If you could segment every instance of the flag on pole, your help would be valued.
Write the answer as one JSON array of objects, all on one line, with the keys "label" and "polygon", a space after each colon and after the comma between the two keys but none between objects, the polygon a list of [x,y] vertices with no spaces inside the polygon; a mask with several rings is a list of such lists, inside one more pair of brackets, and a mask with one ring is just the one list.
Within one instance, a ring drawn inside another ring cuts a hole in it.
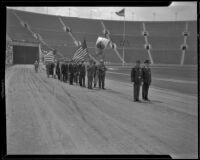
[{"label": "flag on pole", "polygon": [[96,42],[96,46],[97,48],[102,50],[105,49],[110,41],[109,39],[102,37],[98,37]]},{"label": "flag on pole", "polygon": [[53,63],[55,58],[54,53],[53,55],[53,51],[51,51],[45,55],[44,58],[45,63]]},{"label": "flag on pole", "polygon": [[114,12],[119,16],[125,16],[125,9],[123,7],[123,9],[117,12]]},{"label": "flag on pole", "polygon": [[86,42],[85,38],[83,42],[81,45],[76,51],[73,56],[72,60],[76,63],[81,62],[79,61],[85,60],[86,57],[84,57],[88,55],[87,45]]}]

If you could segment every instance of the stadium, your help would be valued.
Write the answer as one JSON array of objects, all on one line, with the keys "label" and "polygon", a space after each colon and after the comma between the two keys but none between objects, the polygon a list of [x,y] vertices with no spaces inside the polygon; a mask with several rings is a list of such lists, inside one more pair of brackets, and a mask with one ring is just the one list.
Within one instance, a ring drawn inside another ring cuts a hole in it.
[{"label": "stadium", "polygon": [[[197,21],[130,21],[106,20],[60,16],[29,12],[12,9],[7,9],[6,40],[6,70],[5,74],[6,100],[7,154],[148,154],[165,154],[170,155],[174,158],[197,158],[198,143],[197,70]],[[102,57],[96,56],[96,41],[98,37],[107,37],[113,43],[104,49],[104,60],[107,68],[105,84],[106,90],[81,88],[75,85],[71,86],[56,79],[46,77],[44,67],[36,74],[33,68],[34,61],[38,58],[42,64],[42,57],[51,49],[56,50],[55,58],[60,61],[72,58],[81,42],[86,39],[88,52],[98,62]],[[131,69],[138,59],[143,63],[146,59],[151,61],[152,81],[149,92],[151,102],[133,103],[133,85],[130,79]]]}]

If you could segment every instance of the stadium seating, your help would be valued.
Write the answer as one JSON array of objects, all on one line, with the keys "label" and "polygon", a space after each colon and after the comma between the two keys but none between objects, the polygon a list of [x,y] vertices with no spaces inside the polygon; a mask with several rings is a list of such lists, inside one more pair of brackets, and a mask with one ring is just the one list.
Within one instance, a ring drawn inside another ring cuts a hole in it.
[{"label": "stadium seating", "polygon": [[109,30],[110,34],[119,35],[123,35],[123,28],[124,24],[123,21],[114,21],[104,20],[103,22],[107,30]]},{"label": "stadium seating", "polygon": [[73,55],[77,49],[77,47],[73,46],[62,46],[54,45],[53,47],[53,45],[51,46],[63,55],[63,57],[70,58],[72,58]]},{"label": "stadium seating", "polygon": [[180,50],[151,50],[152,56],[155,64],[180,64],[181,57],[182,51]]},{"label": "stadium seating", "polygon": [[22,26],[17,18],[12,12],[13,11],[7,10],[7,22],[6,20],[7,24],[7,27],[22,27]]},{"label": "stadium seating", "polygon": [[60,44],[65,45],[74,45],[74,43],[72,39],[67,32],[61,31],[54,31],[43,29],[34,29],[33,30],[35,33],[39,33],[41,35],[45,42],[47,42],[47,43],[52,45],[55,44],[62,45]]},{"label": "stadium seating", "polygon": [[31,27],[32,28],[45,29],[49,29],[57,31],[61,31],[63,30],[62,25],[59,20],[57,16],[52,16],[51,14],[51,16],[43,14],[33,13],[21,11],[15,11],[15,12],[24,22],[29,24]]},{"label": "stadium seating", "polygon": [[188,29],[190,36],[196,37],[197,35],[197,23],[192,21],[190,22],[188,22]]},{"label": "stadium seating", "polygon": [[26,42],[37,42],[37,41],[33,36],[27,29],[28,28],[23,27],[19,20],[17,18],[12,12],[8,10],[7,15],[7,27],[6,31],[10,38],[13,40],[21,41]]},{"label": "stadium seating", "polygon": [[[186,24],[188,24],[188,28],[189,34],[187,38],[187,45],[188,47],[186,51],[184,64],[197,64],[197,22],[195,21],[158,22],[125,22],[125,40],[123,43],[124,21],[98,20],[69,17],[60,17],[64,23],[70,30],[76,40],[82,42],[85,38],[88,47],[88,51],[95,56],[95,49],[94,47],[98,36],[103,36],[103,29],[102,22],[110,33],[110,39],[117,44],[117,48],[122,58],[123,50],[123,44],[124,42],[125,60],[128,63],[132,63],[139,59],[143,61],[149,58],[147,51],[144,49],[145,39],[142,35],[143,29],[143,23],[145,24],[146,31],[148,32],[148,41],[151,46],[151,53],[155,64],[180,64],[182,51],[180,47],[184,42],[183,32],[186,31]],[[47,15],[7,9],[7,35],[13,40],[21,41],[38,42],[33,36],[28,29],[22,26],[13,11],[21,18],[23,22],[27,23],[34,32],[39,33],[45,42],[50,45],[51,48],[54,48],[65,57],[70,58],[72,57],[77,48],[72,39],[67,32],[63,31],[63,26],[60,21],[58,16]],[[121,63],[120,59],[112,49],[109,46],[105,51],[105,57],[107,62],[116,63]]]},{"label": "stadium seating", "polygon": [[192,64],[195,65],[193,64],[197,64],[198,55],[197,57],[197,51],[193,50],[186,50],[185,59],[184,64],[188,65],[189,63],[190,65]]},{"label": "stadium seating", "polygon": [[144,49],[145,40],[144,37],[140,36],[130,36],[126,35],[125,38],[124,42],[123,39],[123,35],[112,35],[111,33],[110,37],[113,42],[116,43],[117,47],[119,48],[123,48],[123,44],[125,48],[140,49]]},{"label": "stadium seating", "polygon": [[[124,50],[124,54],[125,62],[128,63],[134,63],[137,61],[135,60],[140,60],[142,62],[149,58],[147,50],[143,49],[129,49],[125,48]],[[118,49],[118,50],[120,54],[122,58],[123,56],[123,49]]]},{"label": "stadium seating", "polygon": [[131,36],[141,36],[143,31],[143,27],[141,22],[125,22],[125,34]]},{"label": "stadium seating", "polygon": [[150,37],[151,36],[164,36],[168,37],[173,36],[182,36],[182,32],[185,31],[185,24],[187,23],[183,22],[145,22],[146,29],[148,32]]},{"label": "stadium seating", "polygon": [[102,31],[103,29],[100,21],[98,20],[85,19],[73,18],[62,17],[63,22],[64,22],[67,27],[70,27],[72,33],[85,33],[98,34],[102,34]]},{"label": "stadium seating", "polygon": [[149,42],[153,50],[154,49],[157,50],[155,49],[162,50],[160,49],[167,50],[177,50],[181,49],[181,46],[184,42],[183,36],[176,37],[172,36],[168,37],[170,36],[149,36],[148,38],[148,42]]}]

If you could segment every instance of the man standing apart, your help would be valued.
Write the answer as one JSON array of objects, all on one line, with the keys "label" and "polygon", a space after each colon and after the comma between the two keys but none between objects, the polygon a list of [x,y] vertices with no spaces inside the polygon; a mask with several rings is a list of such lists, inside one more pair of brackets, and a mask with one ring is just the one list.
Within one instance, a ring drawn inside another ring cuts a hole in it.
[{"label": "man standing apart", "polygon": [[148,93],[149,87],[151,83],[151,70],[149,66],[150,62],[151,61],[147,60],[144,62],[144,67],[142,69],[142,77],[143,81],[142,90],[142,94],[143,100],[149,101],[148,97]]},{"label": "man standing apart", "polygon": [[101,58],[100,63],[98,67],[99,81],[99,88],[105,89],[105,80],[106,70],[107,70],[104,64],[104,62]]},{"label": "man standing apart", "polygon": [[131,74],[131,82],[135,83],[134,84],[134,102],[141,102],[139,99],[140,85],[141,85],[142,77],[142,70],[140,66],[140,60],[138,60],[136,61],[136,65],[133,69],[132,67]]}]

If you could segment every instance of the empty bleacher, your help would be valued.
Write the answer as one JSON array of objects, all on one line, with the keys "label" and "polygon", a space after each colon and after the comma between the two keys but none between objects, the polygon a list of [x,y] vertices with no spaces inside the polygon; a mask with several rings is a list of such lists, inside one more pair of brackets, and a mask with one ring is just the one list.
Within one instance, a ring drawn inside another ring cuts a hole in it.
[{"label": "empty bleacher", "polygon": [[98,34],[102,34],[102,31],[103,29],[100,21],[98,20],[85,19],[73,18],[62,17],[62,19],[64,23],[67,27],[70,27],[72,33],[85,33]]},{"label": "empty bleacher", "polygon": [[104,20],[103,22],[107,30],[109,30],[110,34],[117,35],[123,35],[124,27],[123,29],[124,25],[124,22],[122,21],[114,21]]},{"label": "empty bleacher", "polygon": [[58,31],[62,31],[63,30],[62,25],[59,20],[57,16],[47,15],[43,14],[33,13],[21,11],[15,11],[16,14],[26,23],[31,26],[31,28],[45,29],[49,29]]},{"label": "empty bleacher", "polygon": [[189,63],[190,65],[192,64],[195,65],[193,64],[197,64],[197,60],[198,58],[197,54],[197,50],[186,50],[184,64],[188,65]]},{"label": "empty bleacher", "polygon": [[148,42],[149,42],[152,48],[153,49],[158,50],[156,49],[161,50],[161,49],[164,50],[180,50],[181,48],[181,46],[184,42],[183,36],[176,37],[172,36],[168,37],[170,36],[149,36],[148,38]]},{"label": "empty bleacher", "polygon": [[185,31],[185,24],[187,23],[183,22],[145,22],[146,29],[148,32],[150,37],[151,36],[164,36],[168,37],[173,36],[182,36],[183,31]]},{"label": "empty bleacher", "polygon": [[54,44],[63,45],[74,45],[72,38],[71,38],[67,32],[61,31],[54,31],[43,29],[34,29],[32,30],[36,33],[39,33],[42,37],[45,42],[52,45]]},{"label": "empty bleacher", "polygon": [[[123,44],[124,42],[125,60],[128,63],[132,63],[139,59],[143,61],[149,58],[147,51],[144,49],[145,39],[142,35],[143,27],[143,23],[145,24],[146,31],[148,32],[148,41],[151,46],[151,53],[155,64],[180,64],[182,51],[180,48],[184,41],[183,33],[186,29],[187,23],[189,34],[187,38],[187,43],[188,47],[186,51],[184,64],[197,64],[197,22],[195,21],[160,22],[125,22],[125,40],[123,43],[124,21],[98,20],[85,19],[70,17],[60,17],[66,26],[69,27],[76,40],[81,42],[86,39],[88,50],[91,53],[95,56],[96,52],[94,47],[98,36],[103,36],[103,29],[102,22],[110,33],[110,39],[117,44],[117,48],[122,58],[123,50]],[[77,48],[68,33],[63,30],[63,26],[60,21],[58,16],[47,15],[14,10],[7,9],[7,33],[12,40],[23,41],[38,42],[33,36],[30,31],[21,24],[14,13],[16,13],[21,20],[29,25],[32,31],[40,34],[44,41],[50,45],[53,48],[57,49],[64,57],[71,58]],[[116,63],[121,63],[120,59],[112,49],[109,47],[104,51],[107,62]]]},{"label": "empty bleacher", "polygon": [[145,40],[144,37],[140,36],[130,36],[126,35],[124,39],[123,36],[124,35],[110,35],[111,40],[115,43],[116,43],[117,47],[119,48],[123,48],[123,45],[125,48],[140,49],[144,49]]},{"label": "empty bleacher", "polygon": [[142,23],[143,22],[125,22],[125,35],[132,36],[137,36],[137,37],[142,35],[143,28]]},{"label": "empty bleacher", "polygon": [[12,40],[27,42],[37,42],[37,41],[27,29],[28,28],[23,27],[19,20],[17,18],[14,14],[13,12],[8,10],[7,13],[7,23],[6,32]]},{"label": "empty bleacher", "polygon": [[181,57],[182,51],[180,50],[151,50],[152,56],[155,64],[180,64]]},{"label": "empty bleacher", "polygon": [[190,36],[195,37],[197,36],[197,22],[188,22],[188,28],[189,34]]},{"label": "empty bleacher", "polygon": [[[147,59],[149,59],[148,52],[144,49],[128,49],[128,48],[126,49],[125,47],[124,52],[124,56],[125,62],[130,63],[134,63],[137,61],[135,60],[140,60],[142,62],[146,60]],[[118,49],[118,52],[119,50],[121,57],[123,54],[123,49]]]}]

